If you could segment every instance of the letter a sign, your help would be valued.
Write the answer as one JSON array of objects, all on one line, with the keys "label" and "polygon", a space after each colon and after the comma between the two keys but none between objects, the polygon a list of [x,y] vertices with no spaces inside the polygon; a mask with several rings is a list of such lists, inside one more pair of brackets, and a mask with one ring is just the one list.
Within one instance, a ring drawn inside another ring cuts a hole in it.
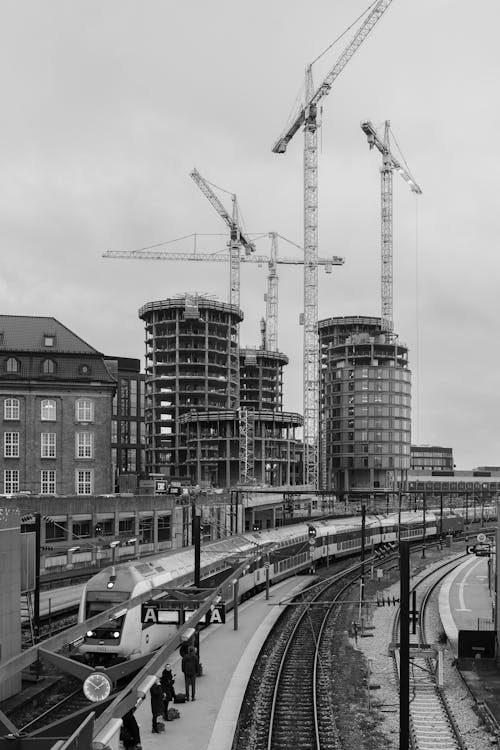
[{"label": "letter a sign", "polygon": [[141,620],[142,623],[150,623],[157,624],[157,608],[152,606],[142,605]]},{"label": "letter a sign", "polygon": [[210,624],[225,624],[225,603],[218,603],[211,612],[210,620]]}]

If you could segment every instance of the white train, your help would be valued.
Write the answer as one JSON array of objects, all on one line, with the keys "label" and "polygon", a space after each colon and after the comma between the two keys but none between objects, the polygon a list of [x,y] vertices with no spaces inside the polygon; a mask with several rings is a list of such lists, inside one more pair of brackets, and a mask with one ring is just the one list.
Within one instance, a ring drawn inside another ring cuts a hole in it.
[{"label": "white train", "polygon": [[[204,545],[201,550],[200,563],[203,587],[215,587],[228,578],[246,557],[249,563],[248,569],[238,581],[238,600],[247,598],[266,586],[266,566],[268,566],[270,584],[304,571],[330,560],[357,553],[361,548],[361,517],[312,521],[259,532],[251,532]],[[108,567],[86,582],[80,603],[78,621],[82,622],[107,609],[150,590],[152,599],[156,594],[153,589],[186,587],[187,596],[194,579],[194,556],[192,547]],[[88,632],[78,650],[90,664],[106,665],[152,652],[164,644],[177,630],[178,624],[141,623],[141,606],[136,606],[126,611],[122,616],[102,625],[96,630]],[[398,514],[386,516],[366,516],[365,529],[365,549],[367,555],[381,546],[396,542],[398,538]],[[423,516],[421,512],[404,512],[401,516],[401,539],[419,540],[424,537]],[[425,538],[438,536],[437,516],[427,511],[425,519]],[[234,592],[232,583],[226,583],[222,591],[222,597],[228,610],[233,606]]]}]

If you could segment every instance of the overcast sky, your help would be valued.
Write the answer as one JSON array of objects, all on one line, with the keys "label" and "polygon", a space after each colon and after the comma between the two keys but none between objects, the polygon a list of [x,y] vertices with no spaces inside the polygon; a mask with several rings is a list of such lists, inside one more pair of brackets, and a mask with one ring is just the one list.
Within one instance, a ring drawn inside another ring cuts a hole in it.
[{"label": "overcast sky", "polygon": [[[184,0],[3,0],[0,10],[0,71],[2,110],[0,125],[1,313],[55,317],[103,353],[144,359],[144,328],[136,312],[144,303],[192,290],[228,301],[226,264],[167,263],[101,259],[103,251],[135,249],[194,233],[221,234],[198,239],[199,250],[225,249],[225,225],[188,175],[195,165],[208,180],[237,195],[248,232],[274,231],[303,244],[303,133],[297,133],[284,156],[270,152],[283,129],[303,81],[305,68],[368,7],[370,0]],[[401,340],[409,345],[413,385],[413,443],[452,446],[457,469],[500,464],[498,319],[500,131],[498,30],[500,18],[499,0],[485,0],[472,6],[463,0],[395,0],[324,97],[319,164],[319,255],[343,255],[346,264],[328,276],[320,272],[319,316],[380,315],[380,154],[369,150],[359,122],[368,118],[379,127],[387,118],[423,195],[417,199],[397,173],[394,177],[394,321]],[[285,384],[285,409],[302,412],[302,330],[297,323],[303,304],[303,279],[300,267],[280,269],[279,348],[290,357]],[[266,268],[242,267],[243,346],[259,346],[259,321],[265,311]],[[315,84],[319,84],[353,35],[353,30],[314,66]],[[193,245],[185,241],[169,248],[187,252]],[[281,254],[301,254],[282,243]],[[268,252],[265,240],[257,248]]]}]

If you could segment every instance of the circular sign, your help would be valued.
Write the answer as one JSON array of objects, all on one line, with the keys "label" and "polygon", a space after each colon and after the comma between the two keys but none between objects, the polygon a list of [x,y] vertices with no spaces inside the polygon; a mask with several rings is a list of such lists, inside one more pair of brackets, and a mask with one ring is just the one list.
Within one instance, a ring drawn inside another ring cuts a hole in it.
[{"label": "circular sign", "polygon": [[315,538],[310,538],[309,540],[309,544],[312,548],[313,545],[314,547],[316,542]]},{"label": "circular sign", "polygon": [[479,543],[483,543],[486,542],[487,538],[485,534],[483,533],[479,533],[477,536],[477,540]]}]

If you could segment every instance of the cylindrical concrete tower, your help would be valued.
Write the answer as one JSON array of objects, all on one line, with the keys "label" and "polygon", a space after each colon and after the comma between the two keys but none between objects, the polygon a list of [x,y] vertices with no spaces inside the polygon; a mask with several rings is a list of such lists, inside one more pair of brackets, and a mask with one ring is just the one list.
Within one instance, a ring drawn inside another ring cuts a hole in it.
[{"label": "cylindrical concrete tower", "polygon": [[189,412],[235,409],[239,404],[238,324],[243,320],[243,312],[233,305],[187,294],[178,298],[147,303],[139,311],[139,317],[146,322],[145,414],[147,446],[146,455],[146,469],[148,473],[160,473],[172,479],[188,479],[185,442],[178,423],[180,415]]},{"label": "cylindrical concrete tower", "polygon": [[288,362],[288,357],[276,351],[269,351],[262,349],[245,348],[240,350],[240,407],[256,411],[261,410],[282,411],[283,405],[283,368]]},{"label": "cylindrical concrete tower", "polygon": [[397,481],[405,478],[410,465],[411,423],[411,373],[408,367],[408,348],[394,337],[382,332],[380,318],[354,316],[330,318],[318,322],[321,359],[320,457],[323,483],[342,492],[395,488]]}]

